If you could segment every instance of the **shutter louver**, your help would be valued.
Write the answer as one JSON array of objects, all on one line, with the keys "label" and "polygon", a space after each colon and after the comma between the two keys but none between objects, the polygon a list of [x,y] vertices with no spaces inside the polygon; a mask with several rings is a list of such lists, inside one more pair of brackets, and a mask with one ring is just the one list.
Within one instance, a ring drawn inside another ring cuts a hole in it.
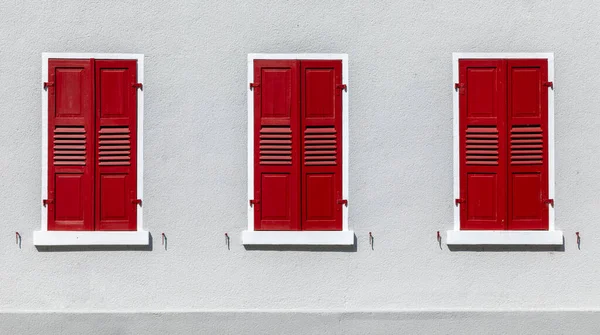
[{"label": "shutter louver", "polygon": [[50,59],[48,69],[49,82],[54,84],[48,86],[48,143],[49,147],[48,164],[48,230],[93,230],[93,177],[94,165],[93,144],[93,116],[93,60],[78,60]]},{"label": "shutter louver", "polygon": [[342,141],[342,98],[341,93],[342,75],[342,62],[338,60],[302,60],[301,65],[301,97],[302,133],[303,137],[302,146],[303,161],[302,172],[302,230],[342,230],[342,211],[341,207],[342,183],[341,145]]},{"label": "shutter louver", "polygon": [[137,99],[137,89],[134,84],[137,83],[136,60],[96,60],[95,64],[96,76],[96,123],[95,130],[97,142],[96,151],[96,187],[95,192],[96,202],[96,230],[136,230],[137,196],[136,189],[137,185],[136,169]]},{"label": "shutter louver", "polygon": [[505,66],[503,60],[459,60],[459,67],[460,84],[466,89],[459,96],[460,161],[460,194],[463,201],[460,208],[461,230],[505,230],[506,204],[506,113]]},{"label": "shutter louver", "polygon": [[299,87],[299,62],[292,60],[254,60],[254,84],[253,88],[254,100],[254,205],[255,230],[300,230],[299,207],[300,180]]}]

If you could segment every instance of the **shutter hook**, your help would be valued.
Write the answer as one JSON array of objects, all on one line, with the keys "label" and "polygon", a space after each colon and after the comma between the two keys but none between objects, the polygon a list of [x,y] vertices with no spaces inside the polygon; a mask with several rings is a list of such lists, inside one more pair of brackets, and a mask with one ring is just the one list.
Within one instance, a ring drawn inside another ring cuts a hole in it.
[{"label": "shutter hook", "polygon": [[437,241],[439,245],[440,249],[442,249],[441,245],[442,241],[442,237],[441,236],[440,231],[437,231]]},{"label": "shutter hook", "polygon": [[578,249],[580,249],[580,245],[581,241],[580,234],[579,232],[576,232],[576,236]]},{"label": "shutter hook", "polygon": [[19,232],[15,232],[15,235],[16,243],[19,247],[20,249],[21,247],[21,240],[22,240],[21,236]]},{"label": "shutter hook", "polygon": [[228,234],[228,233],[223,234],[225,235],[225,240],[228,250],[230,250],[230,238]]},{"label": "shutter hook", "polygon": [[164,232],[162,233],[161,234],[161,244],[164,245],[165,250],[167,250],[167,238]]},{"label": "shutter hook", "polygon": [[374,250],[374,238],[371,231],[370,233],[369,231],[369,243],[371,247],[372,250]]}]

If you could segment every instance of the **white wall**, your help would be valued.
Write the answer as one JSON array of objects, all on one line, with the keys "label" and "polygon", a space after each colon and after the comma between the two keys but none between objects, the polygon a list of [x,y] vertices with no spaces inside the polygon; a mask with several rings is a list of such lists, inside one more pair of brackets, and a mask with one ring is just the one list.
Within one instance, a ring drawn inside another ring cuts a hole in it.
[{"label": "white wall", "polygon": [[[272,310],[274,319],[289,310],[305,312],[329,310],[353,313],[356,321],[377,319],[369,311],[433,311],[587,310],[600,308],[599,241],[600,148],[598,79],[600,75],[600,1],[505,1],[493,3],[463,0],[441,1],[217,1],[203,2],[125,1],[108,5],[103,1],[20,2],[0,1],[0,226],[0,315],[16,324],[19,316],[9,312],[84,311],[138,312],[187,311]],[[436,243],[436,231],[452,230],[452,52],[548,52],[555,52],[556,194],[556,229],[565,231],[565,251],[531,249],[451,250]],[[35,249],[30,238],[40,224],[41,52],[141,53],[145,54],[144,225],[153,235],[153,250],[98,248]],[[357,233],[357,250],[321,248],[245,250],[238,238],[246,226],[246,56],[252,52],[348,53],[350,65],[350,183],[349,226]],[[15,230],[23,236],[21,250],[14,243]],[[168,236],[168,250],[163,249],[160,238],[163,231]],[[575,245],[575,231],[582,233],[581,250]],[[230,251],[225,245],[224,232],[233,237]],[[376,238],[373,251],[368,244],[369,231]],[[498,313],[499,322],[512,317]],[[534,322],[523,331],[536,331]]]}]

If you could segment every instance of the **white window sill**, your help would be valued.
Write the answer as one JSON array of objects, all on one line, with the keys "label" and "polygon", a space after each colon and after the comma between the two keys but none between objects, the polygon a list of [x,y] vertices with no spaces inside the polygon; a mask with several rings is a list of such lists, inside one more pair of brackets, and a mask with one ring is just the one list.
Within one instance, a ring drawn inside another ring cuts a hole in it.
[{"label": "white window sill", "polygon": [[354,231],[242,231],[242,244],[247,245],[354,245]]},{"label": "white window sill", "polygon": [[459,231],[451,230],[447,231],[446,244],[449,245],[563,245],[563,231]]},{"label": "white window sill", "polygon": [[86,245],[90,246],[95,245],[149,245],[149,231],[59,231],[34,231],[33,236],[33,244],[37,246],[59,246]]}]

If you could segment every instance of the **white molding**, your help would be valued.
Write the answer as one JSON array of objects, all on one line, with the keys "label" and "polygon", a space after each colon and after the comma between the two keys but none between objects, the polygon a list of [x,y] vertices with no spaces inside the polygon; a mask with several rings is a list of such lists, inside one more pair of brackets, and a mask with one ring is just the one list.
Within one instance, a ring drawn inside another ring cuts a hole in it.
[{"label": "white molding", "polygon": [[345,245],[347,246],[354,245],[354,231],[242,231],[242,244],[247,245]]},{"label": "white molding", "polygon": [[[42,79],[39,85],[42,95],[42,182],[41,199],[47,199],[48,177],[48,91],[43,89],[42,83],[48,81],[48,59],[110,59],[137,60],[137,82],[144,84],[144,54],[106,53],[42,53]],[[143,126],[144,104],[144,94],[145,86],[142,89],[137,91],[137,187],[137,199],[143,199]],[[47,217],[47,208],[42,205],[42,201],[40,199],[41,213],[41,231],[35,231],[33,235],[46,236],[42,233],[48,232]],[[149,232],[143,231],[143,207],[138,207],[136,212],[137,214],[137,232],[141,234],[146,234]],[[100,237],[105,236],[105,232],[86,232],[90,234],[96,234]],[[65,233],[63,232],[51,232],[54,233]]]},{"label": "white molding", "polygon": [[446,245],[563,245],[563,231],[508,231],[504,230],[498,231],[463,231],[447,230]]},{"label": "white molding", "polygon": [[[554,53],[548,52],[542,53],[452,53],[453,71],[453,80],[451,84],[453,95],[453,153],[454,197],[451,202],[454,207],[454,223],[453,228],[455,232],[460,231],[460,207],[454,205],[454,200],[460,197],[460,169],[459,128],[459,92],[455,90],[453,85],[459,81],[459,59],[547,59],[548,63],[548,81],[554,81]],[[554,125],[554,88],[548,88],[548,171],[549,199],[555,199],[555,160]],[[555,232],[555,211],[553,206],[548,206],[549,214],[549,228],[548,232]]]},{"label": "white molding", "polygon": [[[274,54],[250,53],[247,58],[248,66],[246,89],[248,94],[247,99],[248,131],[248,197],[247,201],[248,231],[254,231],[254,210],[249,204],[249,200],[254,199],[254,109],[254,96],[248,85],[254,81],[254,59],[277,59],[288,60],[292,59],[305,60],[342,60],[342,83],[347,85],[347,91],[343,92],[342,99],[342,191],[343,199],[348,200],[348,206],[352,203],[349,197],[349,108],[349,92],[351,88],[348,81],[349,75],[348,58],[348,54],[315,54],[309,53],[287,54]],[[342,232],[349,232],[348,213],[348,208],[342,205]],[[291,233],[297,234],[300,232],[292,232]]]},{"label": "white molding", "polygon": [[149,245],[149,231],[33,231],[33,244],[37,246],[65,246],[80,245],[84,246],[89,245]]}]

